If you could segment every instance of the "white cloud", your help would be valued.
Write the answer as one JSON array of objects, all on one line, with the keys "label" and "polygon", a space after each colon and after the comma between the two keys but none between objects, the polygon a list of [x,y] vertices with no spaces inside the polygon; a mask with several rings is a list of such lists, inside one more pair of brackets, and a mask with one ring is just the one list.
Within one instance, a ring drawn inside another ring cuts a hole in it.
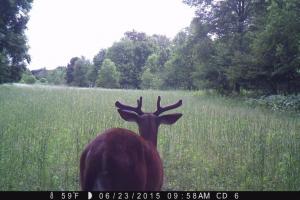
[{"label": "white cloud", "polygon": [[44,67],[52,69],[58,66],[65,66],[72,57],[82,55],[90,59],[102,48],[107,48],[120,39],[126,31],[134,30],[145,32],[149,35],[156,34],[162,34],[172,38],[183,28],[189,25],[194,14],[194,10],[181,2],[183,0],[35,0],[30,15],[31,17],[28,23],[28,29],[26,33],[28,37],[28,41],[30,48],[29,53],[32,59],[29,69],[34,69]]}]

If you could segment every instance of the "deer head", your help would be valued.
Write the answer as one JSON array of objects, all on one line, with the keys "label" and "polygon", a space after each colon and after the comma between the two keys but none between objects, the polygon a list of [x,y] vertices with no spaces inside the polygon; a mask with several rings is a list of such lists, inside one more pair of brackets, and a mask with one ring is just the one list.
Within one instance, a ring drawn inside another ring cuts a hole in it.
[{"label": "deer head", "polygon": [[142,112],[142,96],[137,101],[137,107],[133,107],[128,105],[124,105],[118,101],[114,104],[118,109],[120,115],[124,120],[137,123],[139,128],[139,134],[146,140],[150,142],[155,146],[157,145],[157,135],[160,124],[165,124],[170,125],[175,123],[182,115],[181,113],[175,113],[171,114],[161,115],[163,112],[177,108],[182,105],[182,100],[179,100],[177,103],[163,107],[162,108],[160,104],[161,98],[162,97],[158,96],[157,103],[157,109],[154,113]]}]

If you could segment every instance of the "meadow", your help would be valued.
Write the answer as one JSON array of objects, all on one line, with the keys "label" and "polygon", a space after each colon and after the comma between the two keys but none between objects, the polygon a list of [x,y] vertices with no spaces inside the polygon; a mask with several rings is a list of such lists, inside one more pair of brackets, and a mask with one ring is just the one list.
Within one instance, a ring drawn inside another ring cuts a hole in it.
[{"label": "meadow", "polygon": [[157,96],[162,96],[162,105],[173,103],[181,98],[184,105],[175,111],[183,113],[183,117],[173,126],[161,126],[159,130],[158,149],[163,160],[165,173],[163,190],[170,190],[300,190],[300,117],[292,114],[274,112],[258,108],[252,108],[242,103],[222,97],[205,95],[203,92],[139,90],[112,90],[38,86],[0,85],[0,190],[79,190],[79,158],[84,146],[98,134],[108,128],[119,127],[137,131],[137,126],[121,119],[114,106],[115,100],[134,105],[139,96],[143,96],[143,111],[155,111]]}]

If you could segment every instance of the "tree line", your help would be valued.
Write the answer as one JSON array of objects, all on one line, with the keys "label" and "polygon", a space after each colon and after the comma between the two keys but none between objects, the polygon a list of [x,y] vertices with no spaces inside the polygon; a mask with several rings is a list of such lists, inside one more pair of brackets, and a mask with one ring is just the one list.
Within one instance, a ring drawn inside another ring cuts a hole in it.
[{"label": "tree line", "polygon": [[212,88],[217,90],[222,93],[239,93],[242,89],[251,90],[268,94],[281,94],[296,93],[300,91],[300,1],[296,0],[225,0],[221,1],[201,0],[185,0],[184,2],[192,6],[197,6],[197,13],[191,24],[184,44],[179,51],[178,56],[180,60],[189,60],[191,68],[190,75],[195,80],[192,84],[192,87],[201,88]]},{"label": "tree line", "polygon": [[165,36],[161,35],[155,35],[149,36],[144,33],[133,30],[124,33],[124,37],[107,49],[100,49],[91,61],[83,57],[72,57],[66,67],[62,67],[52,70],[47,70],[44,68],[31,71],[37,80],[43,80],[49,83],[56,84],[66,84],[70,86],[85,87],[123,88],[142,89],[156,89],[173,88],[166,80],[165,76],[166,72],[165,67],[166,62],[171,58],[173,42]]},{"label": "tree line", "polygon": [[142,89],[154,88],[156,89],[163,88],[164,72],[164,66],[171,54],[171,42],[167,37],[160,35],[147,36],[145,33],[139,32],[133,30],[125,33],[123,38],[120,41],[116,42],[110,47],[106,49],[101,49],[98,54],[93,57],[93,62],[91,62],[82,57],[81,58],[77,57],[72,58],[66,68],[66,84],[74,86],[83,86],[113,88],[129,88]]},{"label": "tree line", "polygon": [[[186,89],[190,90],[205,89],[212,89],[224,94],[240,93],[242,91],[251,91],[264,94],[284,94],[299,93],[300,89],[300,2],[296,0],[223,0],[219,1],[205,0],[183,0],[185,4],[196,7],[196,14],[189,27],[182,30],[171,40],[164,35],[147,35],[143,32],[131,31],[126,32],[122,38],[107,49],[101,49],[91,61],[83,57],[73,57],[65,67],[59,67],[54,70],[39,69],[31,72],[39,82],[47,82],[53,84],[66,84],[71,86],[86,87],[151,89]],[[0,81],[5,82],[10,79],[3,79],[3,65],[0,69]],[[27,71],[23,76],[27,78],[33,76]],[[19,75],[14,81],[20,79]]]}]

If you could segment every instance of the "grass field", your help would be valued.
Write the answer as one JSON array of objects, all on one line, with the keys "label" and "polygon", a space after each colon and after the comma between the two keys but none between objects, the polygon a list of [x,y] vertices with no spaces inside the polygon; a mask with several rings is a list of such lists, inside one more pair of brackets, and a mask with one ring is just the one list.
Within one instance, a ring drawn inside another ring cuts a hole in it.
[{"label": "grass field", "polygon": [[137,125],[121,120],[114,106],[116,100],[135,105],[137,97],[143,96],[143,107],[145,111],[155,111],[157,95],[162,95],[162,105],[175,102],[179,99],[183,99],[183,106],[175,111],[183,113],[183,117],[173,126],[161,126],[159,130],[158,148],[164,163],[165,177],[163,190],[300,190],[300,116],[283,113],[276,113],[248,107],[238,102],[224,98],[208,96],[199,92],[169,91],[111,90],[36,86],[1,85],[0,93],[0,190],[79,190],[79,158],[84,146],[100,132],[111,127],[122,127],[137,131]]}]

